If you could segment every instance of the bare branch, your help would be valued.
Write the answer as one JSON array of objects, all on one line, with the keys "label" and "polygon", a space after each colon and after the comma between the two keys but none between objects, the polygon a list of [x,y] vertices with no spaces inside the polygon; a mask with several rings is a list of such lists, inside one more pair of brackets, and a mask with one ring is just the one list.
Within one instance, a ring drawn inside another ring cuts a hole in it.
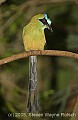
[{"label": "bare branch", "polygon": [[55,56],[59,56],[68,57],[76,59],[78,59],[78,54],[76,53],[65,51],[51,50],[44,50],[42,51],[30,51],[24,52],[17,54],[11,56],[0,60],[0,65],[8,63],[13,61],[16,60],[23,58],[27,58],[26,57],[37,55],[35,56],[42,55]]}]

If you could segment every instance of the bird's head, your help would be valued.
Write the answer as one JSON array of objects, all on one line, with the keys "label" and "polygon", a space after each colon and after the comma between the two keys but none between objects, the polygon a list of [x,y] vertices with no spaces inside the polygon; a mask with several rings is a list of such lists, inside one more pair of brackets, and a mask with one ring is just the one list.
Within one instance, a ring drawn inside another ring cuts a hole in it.
[{"label": "bird's head", "polygon": [[51,21],[47,16],[47,14],[37,14],[39,15],[35,15],[31,20],[33,21],[33,19],[36,23],[37,21],[43,29],[47,28],[51,30],[52,33]]}]

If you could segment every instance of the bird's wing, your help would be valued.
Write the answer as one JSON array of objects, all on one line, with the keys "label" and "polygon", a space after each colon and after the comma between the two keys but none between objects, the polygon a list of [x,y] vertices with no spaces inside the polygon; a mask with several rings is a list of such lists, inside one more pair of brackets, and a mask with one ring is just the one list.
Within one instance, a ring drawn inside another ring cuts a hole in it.
[{"label": "bird's wing", "polygon": [[23,29],[22,37],[24,37],[26,29],[26,25]]}]

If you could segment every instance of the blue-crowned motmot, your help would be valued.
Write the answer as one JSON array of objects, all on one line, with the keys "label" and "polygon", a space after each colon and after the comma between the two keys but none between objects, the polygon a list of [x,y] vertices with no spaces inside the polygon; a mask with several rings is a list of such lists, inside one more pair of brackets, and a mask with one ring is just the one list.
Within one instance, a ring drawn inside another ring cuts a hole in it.
[{"label": "blue-crowned motmot", "polygon": [[[52,20],[48,19],[47,14],[39,14],[37,15],[36,15],[33,17],[32,18],[28,24],[24,27],[23,32],[23,38],[24,46],[26,51],[35,50],[44,50],[44,48],[46,41],[44,31],[45,27],[46,28],[50,29],[52,32],[51,21]],[[34,97],[33,106],[33,110],[36,111],[38,107],[38,103],[37,88],[37,60],[36,56],[30,56],[29,63],[30,61],[30,71],[29,78],[30,76],[29,85],[29,94],[27,104],[27,109],[30,113],[32,111],[31,98],[31,91],[34,91]]]}]

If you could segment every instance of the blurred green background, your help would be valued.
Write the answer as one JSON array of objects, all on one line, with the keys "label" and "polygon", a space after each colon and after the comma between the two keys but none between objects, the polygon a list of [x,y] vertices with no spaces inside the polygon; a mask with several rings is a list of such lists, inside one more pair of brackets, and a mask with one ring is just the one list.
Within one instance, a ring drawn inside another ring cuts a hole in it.
[{"label": "blurred green background", "polygon": [[[31,18],[33,16],[39,13],[47,13],[50,18],[52,21],[53,34],[49,30],[45,29],[45,34],[47,43],[45,49],[48,49],[53,50],[51,49],[60,50],[66,50],[78,53],[78,1],[76,0],[42,0],[44,1],[36,0],[0,0],[0,59],[25,51],[24,49],[22,37],[22,32],[23,28],[28,22]],[[70,110],[70,107],[68,103],[67,95],[69,96],[71,94],[67,94],[73,88],[76,88],[78,83],[78,60],[70,58],[60,57],[38,56],[38,91],[39,101],[40,107],[38,112],[36,113],[58,113],[66,111],[68,107],[70,113],[73,109],[72,107]],[[33,120],[31,119],[38,120],[49,120],[53,118],[49,117],[18,117],[9,117],[8,114],[11,113],[22,113],[26,113],[27,115],[26,108],[27,94],[28,90],[29,72],[29,65],[28,58],[25,58],[0,66],[0,120],[9,120],[7,119],[16,120]],[[65,118],[55,118],[54,116],[53,120],[58,120],[65,119]],[[72,105],[73,107],[72,102],[71,102],[71,107]],[[72,96],[71,100],[74,98]],[[66,117],[67,120],[68,118]]]}]

